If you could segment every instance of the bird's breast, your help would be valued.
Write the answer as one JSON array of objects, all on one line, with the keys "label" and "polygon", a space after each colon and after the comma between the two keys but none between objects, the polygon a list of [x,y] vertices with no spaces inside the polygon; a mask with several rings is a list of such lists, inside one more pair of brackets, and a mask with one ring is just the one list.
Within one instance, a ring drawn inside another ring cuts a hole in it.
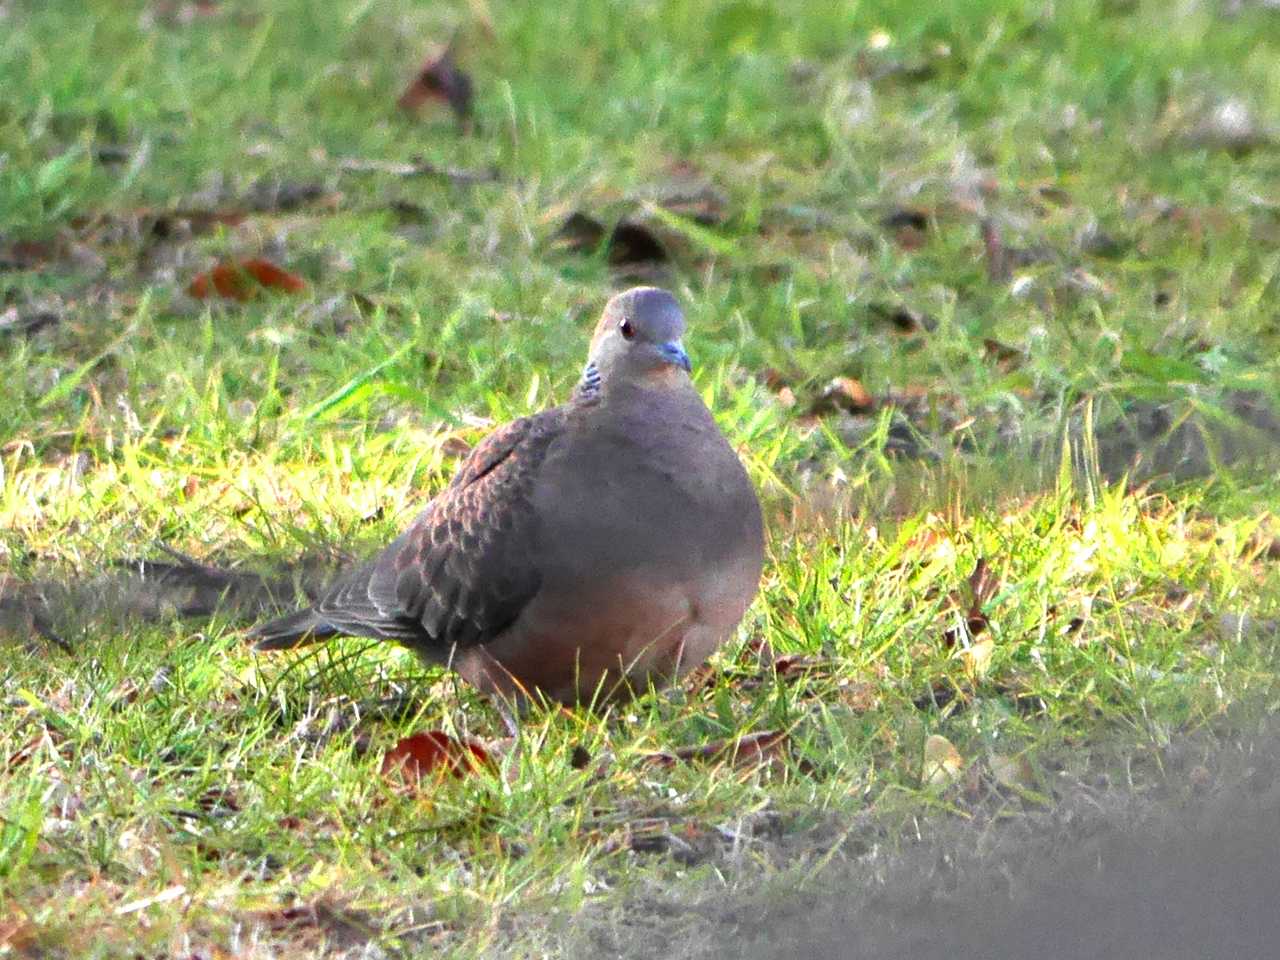
[{"label": "bird's breast", "polygon": [[[665,563],[679,569],[700,567],[731,553],[747,534],[743,525],[756,508],[754,494],[738,460],[719,435],[672,434],[668,431],[601,431],[584,439],[579,449],[568,451],[545,464],[545,481],[534,494],[545,555],[574,570],[578,556],[598,565],[602,557],[610,569]],[[687,440],[691,435],[698,437],[697,454]]]}]

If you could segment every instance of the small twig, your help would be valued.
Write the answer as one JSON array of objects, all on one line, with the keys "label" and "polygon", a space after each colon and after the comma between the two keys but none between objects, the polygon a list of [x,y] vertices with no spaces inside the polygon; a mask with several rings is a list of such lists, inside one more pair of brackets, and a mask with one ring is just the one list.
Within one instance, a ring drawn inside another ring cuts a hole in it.
[{"label": "small twig", "polygon": [[347,158],[339,161],[339,167],[343,172],[356,173],[382,174],[404,177],[436,177],[462,186],[499,181],[499,174],[496,168],[474,170],[452,167],[443,167],[421,158],[415,158],[409,162],[386,160],[354,158]]}]

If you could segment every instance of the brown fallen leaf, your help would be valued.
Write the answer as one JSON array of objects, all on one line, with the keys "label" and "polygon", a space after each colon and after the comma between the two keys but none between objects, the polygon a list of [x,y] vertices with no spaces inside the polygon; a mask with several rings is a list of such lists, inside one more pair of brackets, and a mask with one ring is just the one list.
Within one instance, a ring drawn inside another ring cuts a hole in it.
[{"label": "brown fallen leaf", "polygon": [[278,936],[287,933],[296,938],[302,938],[304,943],[309,940],[306,934],[322,935],[330,947],[350,947],[366,943],[375,938],[382,924],[370,913],[321,899],[310,903],[301,903],[286,907],[253,911],[247,914],[247,919],[267,929]]},{"label": "brown fallen leaf", "polygon": [[235,209],[221,210],[189,209],[180,209],[154,214],[148,211],[140,211],[137,215],[140,222],[150,221],[150,233],[155,240],[166,240],[172,237],[184,239],[186,234],[198,236],[209,233],[219,226],[232,227],[243,223],[247,216],[243,211]]},{"label": "brown fallen leaf", "polygon": [[1043,184],[1035,188],[1037,196],[1059,207],[1070,207],[1073,203],[1072,196],[1065,188],[1052,184]]},{"label": "brown fallen leaf", "polygon": [[739,769],[760,767],[769,765],[782,758],[789,742],[789,735],[784,731],[764,731],[733,738],[713,741],[707,744],[679,748],[672,752],[663,751],[642,756],[642,762],[669,767],[681,762],[708,762],[726,760]]},{"label": "brown fallen leaf", "polygon": [[232,264],[223,262],[217,265],[207,273],[201,273],[194,277],[188,288],[188,293],[198,299],[206,299],[211,295],[211,291],[224,298],[246,301],[252,296],[252,289],[247,277]]},{"label": "brown fallen leaf", "polygon": [[44,744],[50,741],[49,733],[46,731],[34,736],[10,755],[7,759],[4,770],[11,773],[27,762],[34,753]]},{"label": "brown fallen leaf", "polygon": [[40,267],[59,258],[60,254],[59,246],[55,241],[33,240],[21,240],[13,242],[0,251],[0,270],[28,270]]},{"label": "brown fallen leaf", "polygon": [[1027,359],[1026,354],[1020,350],[1002,343],[992,338],[983,338],[983,355],[985,359],[995,362],[1005,372],[1018,368]]},{"label": "brown fallen leaf", "polygon": [[728,194],[708,182],[682,177],[677,181],[667,186],[658,201],[660,207],[704,226],[716,226],[725,222],[729,203]]},{"label": "brown fallen leaf", "polygon": [[427,102],[443,102],[449,106],[463,131],[470,133],[474,127],[472,108],[473,84],[469,75],[457,67],[453,44],[451,43],[442,50],[428,57],[414,78],[405,89],[398,100],[398,106],[404,111],[415,112]]},{"label": "brown fallen leaf", "polygon": [[927,738],[924,749],[923,782],[927,785],[938,787],[945,787],[958,780],[964,768],[964,761],[956,747],[944,736],[934,734]]},{"label": "brown fallen leaf", "polygon": [[493,763],[489,753],[479,742],[469,739],[461,741],[438,729],[411,735],[402,739],[384,755],[381,770],[383,776],[399,778],[402,783],[413,786],[425,778],[439,778],[447,775],[461,777]]},{"label": "brown fallen leaf", "polygon": [[623,220],[616,225],[609,236],[606,252],[606,259],[610,267],[617,269],[626,269],[652,267],[667,263],[669,257],[663,245],[647,227]]},{"label": "brown fallen leaf", "polygon": [[935,320],[930,316],[903,305],[872,304],[867,308],[872,317],[891,326],[899,333],[909,335],[933,331],[937,325]]},{"label": "brown fallen leaf", "polygon": [[988,278],[992,283],[998,283],[1006,281],[1011,276],[1011,266],[1009,262],[1000,232],[994,222],[988,218],[983,218],[980,222],[980,232],[983,244]]},{"label": "brown fallen leaf", "polygon": [[861,382],[851,377],[836,377],[830,381],[814,399],[809,409],[810,415],[819,415],[837,410],[857,414],[865,414],[873,412],[876,407],[875,400]]},{"label": "brown fallen leaf", "polygon": [[896,243],[905,250],[915,250],[924,246],[928,238],[929,217],[926,212],[918,209],[902,208],[891,211],[881,219],[881,225],[893,233]]},{"label": "brown fallen leaf", "polygon": [[0,334],[16,334],[30,336],[56,325],[63,319],[62,314],[51,310],[37,309],[22,311],[12,306],[0,313]]},{"label": "brown fallen leaf", "polygon": [[14,956],[36,955],[35,949],[41,935],[40,930],[35,924],[26,919],[8,919],[0,921],[0,948],[14,951]]},{"label": "brown fallen leaf", "polygon": [[[951,598],[954,605],[965,612],[965,626],[968,641],[976,638],[986,630],[989,622],[983,608],[999,589],[1000,583],[999,579],[991,570],[985,557],[979,557],[966,583],[967,597],[962,597],[959,592],[953,593]],[[960,627],[953,627],[944,632],[943,638],[946,645],[953,648],[960,639]]]},{"label": "brown fallen leaf", "polygon": [[195,799],[195,803],[204,813],[219,814],[227,814],[237,812],[241,809],[240,803],[231,788],[221,787],[207,790]]},{"label": "brown fallen leaf", "polygon": [[551,244],[554,248],[568,252],[589,254],[595,252],[600,246],[606,236],[606,228],[601,222],[579,211],[573,211],[563,222],[552,236]]},{"label": "brown fallen leaf", "polygon": [[787,654],[777,657],[772,664],[773,672],[779,676],[798,676],[804,674],[810,674],[828,672],[835,666],[835,662],[832,658],[801,654]]},{"label": "brown fallen leaf", "polygon": [[992,755],[987,762],[995,782],[1000,786],[1012,790],[1038,787],[1035,770],[1026,755],[1012,756]]}]

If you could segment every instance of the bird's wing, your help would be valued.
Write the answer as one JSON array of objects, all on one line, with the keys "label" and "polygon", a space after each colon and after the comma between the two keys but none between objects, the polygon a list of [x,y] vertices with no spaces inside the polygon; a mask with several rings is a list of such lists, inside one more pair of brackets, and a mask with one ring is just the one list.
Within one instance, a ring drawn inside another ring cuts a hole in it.
[{"label": "bird's wing", "polygon": [[314,607],[319,618],[341,632],[399,640],[424,653],[444,658],[454,645],[464,647],[487,642],[512,623],[541,586],[541,574],[536,551],[537,518],[530,503],[534,484],[548,448],[564,428],[564,410],[557,409],[512,422],[491,434],[472,451],[454,479],[405,532],[372,561],[332,587]]}]

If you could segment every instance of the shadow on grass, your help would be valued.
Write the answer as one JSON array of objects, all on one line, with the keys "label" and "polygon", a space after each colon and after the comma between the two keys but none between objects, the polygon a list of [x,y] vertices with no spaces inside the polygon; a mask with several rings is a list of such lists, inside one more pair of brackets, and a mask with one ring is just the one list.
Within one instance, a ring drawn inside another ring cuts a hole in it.
[{"label": "shadow on grass", "polygon": [[602,949],[621,957],[811,958],[831,960],[1100,960],[1127,958],[1202,960],[1275,956],[1280,935],[1280,737],[1274,721],[1263,734],[1196,735],[1158,752],[1080,746],[1076,766],[1090,773],[1055,775],[1053,804],[1042,807],[1013,802],[974,811],[966,818],[943,816],[859,824],[842,845],[848,860],[825,869],[800,887],[738,877],[730,892],[681,900],[676,892],[655,908],[651,892],[644,909],[667,914],[653,936],[624,938],[623,930],[648,928],[648,919],[623,907],[586,926],[578,955]]}]

